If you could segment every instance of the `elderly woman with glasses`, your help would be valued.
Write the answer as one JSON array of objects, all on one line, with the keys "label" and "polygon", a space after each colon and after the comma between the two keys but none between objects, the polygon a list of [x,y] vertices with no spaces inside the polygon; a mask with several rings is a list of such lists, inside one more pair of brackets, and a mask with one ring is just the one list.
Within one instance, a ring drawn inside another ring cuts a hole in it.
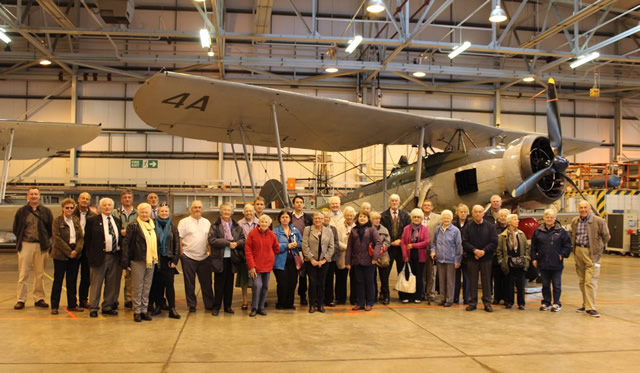
[{"label": "elderly woman with glasses", "polygon": [[514,302],[514,285],[517,289],[517,299],[518,309],[525,310],[525,288],[526,286],[525,275],[530,263],[530,247],[527,241],[526,235],[518,229],[519,219],[517,214],[510,214],[506,217],[507,229],[498,235],[498,239],[497,256],[501,271],[507,276],[507,284],[505,298],[505,305],[507,309],[512,309]]},{"label": "elderly woman with glasses", "polygon": [[422,280],[422,274],[427,258],[427,249],[429,246],[429,238],[428,227],[422,224],[424,217],[424,213],[421,209],[417,208],[412,210],[410,215],[412,224],[405,226],[401,239],[401,246],[404,262],[409,264],[412,272],[416,277],[416,293],[399,293],[402,304],[411,302],[421,303],[421,297],[424,291],[424,283]]},{"label": "elderly woman with glasses", "polygon": [[51,254],[54,264],[54,279],[51,294],[51,313],[57,315],[58,311],[63,280],[66,274],[67,310],[75,312],[82,312],[83,308],[77,307],[76,298],[76,286],[79,264],[79,256],[81,255],[83,246],[83,231],[81,227],[79,218],[74,215],[75,203],[73,199],[69,198],[65,198],[61,203],[62,209],[62,215],[54,219],[52,232],[53,240],[53,244]]}]

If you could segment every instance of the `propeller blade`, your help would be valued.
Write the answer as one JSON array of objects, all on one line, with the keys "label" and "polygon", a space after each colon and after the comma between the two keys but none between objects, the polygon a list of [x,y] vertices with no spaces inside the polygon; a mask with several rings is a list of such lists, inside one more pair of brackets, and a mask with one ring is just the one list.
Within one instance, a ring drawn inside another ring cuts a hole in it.
[{"label": "propeller blade", "polygon": [[536,172],[525,180],[515,189],[511,193],[514,198],[520,197],[526,194],[533,189],[540,180],[545,176],[553,172],[552,166],[548,167]]},{"label": "propeller blade", "polygon": [[600,216],[600,214],[588,200],[584,194],[579,188],[573,181],[573,180],[566,175],[561,173],[559,175],[563,177],[575,190],[579,192],[580,196],[586,201],[588,202],[593,212],[596,216]]},{"label": "propeller blade", "polygon": [[562,155],[562,135],[558,101],[554,78],[550,78],[548,82],[547,95],[547,124],[550,143],[556,155]]}]

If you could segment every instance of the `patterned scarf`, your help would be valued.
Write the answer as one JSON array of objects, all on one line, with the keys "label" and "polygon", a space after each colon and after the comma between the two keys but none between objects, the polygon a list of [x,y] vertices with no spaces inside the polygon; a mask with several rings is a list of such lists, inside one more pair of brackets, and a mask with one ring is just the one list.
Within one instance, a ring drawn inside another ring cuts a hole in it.
[{"label": "patterned scarf", "polygon": [[146,222],[137,217],[137,221],[140,227],[145,238],[147,248],[146,253],[146,268],[152,268],[158,262],[157,245],[157,237],[155,231],[155,226],[153,220],[150,220]]}]

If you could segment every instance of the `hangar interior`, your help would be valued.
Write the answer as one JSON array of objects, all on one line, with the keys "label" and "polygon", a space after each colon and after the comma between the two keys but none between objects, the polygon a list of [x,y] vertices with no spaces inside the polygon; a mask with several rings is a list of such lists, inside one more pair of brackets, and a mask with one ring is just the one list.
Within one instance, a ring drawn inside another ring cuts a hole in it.
[{"label": "hangar interior", "polygon": [[[637,227],[640,215],[629,213],[640,205],[640,167],[640,5],[634,0],[52,0],[0,0],[0,117],[7,120],[99,124],[102,132],[91,142],[44,158],[3,162],[7,185],[6,201],[21,205],[28,185],[40,185],[45,203],[58,203],[63,196],[91,190],[95,205],[100,197],[113,196],[117,203],[120,189],[133,188],[140,203],[148,191],[156,191],[171,202],[174,213],[185,212],[193,198],[202,198],[209,209],[226,200],[240,205],[251,197],[250,172],[255,188],[281,176],[277,147],[253,146],[248,132],[246,152],[241,143],[213,142],[167,134],[146,124],[135,111],[132,99],[145,81],[160,71],[179,72],[429,116],[461,119],[510,130],[547,133],[547,79],[556,79],[563,136],[600,141],[602,145],[570,157],[569,176],[584,189],[594,189],[588,198],[596,206],[600,197],[607,201],[606,214],[623,214],[622,228]],[[521,361],[527,364],[523,369],[604,370],[632,371],[638,360],[636,339],[639,325],[637,263],[624,256],[606,256],[602,274],[603,323],[595,327],[587,320],[574,321],[573,309],[579,307],[575,273],[566,276],[566,311],[552,321],[530,309],[524,322],[535,327],[520,334],[505,351],[493,347],[513,336],[503,330],[520,330],[523,318],[512,316],[491,320],[475,313],[471,319],[457,306],[453,318],[432,307],[382,307],[366,317],[351,317],[350,307],[335,309],[329,322],[308,320],[306,313],[268,315],[269,327],[245,325],[238,314],[232,322],[217,319],[211,333],[236,341],[214,353],[200,348],[211,339],[198,331],[210,327],[210,315],[198,313],[175,324],[163,319],[149,332],[134,332],[138,342],[126,348],[130,318],[100,319],[103,325],[117,324],[117,358],[110,362],[96,350],[83,357],[57,358],[38,346],[35,355],[24,354],[24,346],[35,346],[37,338],[56,339],[61,331],[78,343],[84,334],[73,325],[90,322],[86,316],[69,315],[65,326],[31,308],[25,317],[12,313],[16,258],[0,257],[1,307],[0,322],[10,333],[9,351],[0,362],[8,371],[61,370],[67,364],[90,370],[134,366],[147,371],[207,371],[212,364],[223,370],[299,371],[306,368],[348,370],[430,367],[477,371],[508,371]],[[405,155],[410,163],[418,160],[418,148],[410,145],[376,145],[361,149],[335,153],[286,146],[282,151],[286,178],[296,179],[289,193],[308,196],[342,194],[381,178]],[[233,346],[292,340],[302,349],[276,356],[258,349],[253,357],[233,355]],[[369,320],[379,329],[383,323],[396,323],[398,333],[410,335],[406,343],[414,347],[427,342],[434,349],[399,348],[370,327]],[[342,328],[347,319],[366,333],[359,336],[347,333],[335,339],[345,355],[328,347],[311,348],[332,338],[322,327]],[[614,175],[625,180],[619,192],[589,187],[588,178]],[[170,354],[153,352],[141,360],[135,352],[154,342],[161,335],[159,346]],[[567,216],[575,216],[575,193],[561,201]],[[508,19],[499,23],[487,19],[498,5]],[[629,237],[620,230],[621,254],[631,252]],[[387,355],[374,357],[361,351],[373,347],[390,351]],[[108,328],[91,326],[92,333],[111,339]],[[482,347],[459,332],[477,333],[483,341]],[[384,3],[381,13],[368,12],[369,3]],[[597,52],[598,56],[576,68],[570,65]],[[6,129],[0,136],[5,155],[9,140]],[[359,37],[361,43],[350,53],[345,50]],[[434,143],[431,150],[443,150],[447,142]],[[554,341],[545,348],[545,335]],[[467,48],[452,58],[452,51]]]}]

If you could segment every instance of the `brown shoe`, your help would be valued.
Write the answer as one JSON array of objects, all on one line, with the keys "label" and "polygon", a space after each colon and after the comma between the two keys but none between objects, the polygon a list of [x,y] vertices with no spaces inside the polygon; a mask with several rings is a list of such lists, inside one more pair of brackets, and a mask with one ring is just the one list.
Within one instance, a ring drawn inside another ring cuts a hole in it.
[{"label": "brown shoe", "polygon": [[42,299],[34,303],[35,307],[42,308],[49,308],[49,304],[48,304]]},{"label": "brown shoe", "polygon": [[84,310],[84,308],[78,307],[67,307],[67,311],[74,312],[83,312]]},{"label": "brown shoe", "polygon": [[358,306],[354,306],[352,309],[352,311],[358,311],[363,309],[362,307]]},{"label": "brown shoe", "polygon": [[25,305],[25,303],[20,301],[19,301],[14,305],[14,309],[17,310],[24,309]]},{"label": "brown shoe", "polygon": [[366,310],[367,312],[372,310],[374,308],[371,306],[366,305],[364,308],[365,312]]},{"label": "brown shoe", "polygon": [[59,313],[58,309],[55,309],[55,308],[51,310],[51,314],[54,315],[58,315]]}]

